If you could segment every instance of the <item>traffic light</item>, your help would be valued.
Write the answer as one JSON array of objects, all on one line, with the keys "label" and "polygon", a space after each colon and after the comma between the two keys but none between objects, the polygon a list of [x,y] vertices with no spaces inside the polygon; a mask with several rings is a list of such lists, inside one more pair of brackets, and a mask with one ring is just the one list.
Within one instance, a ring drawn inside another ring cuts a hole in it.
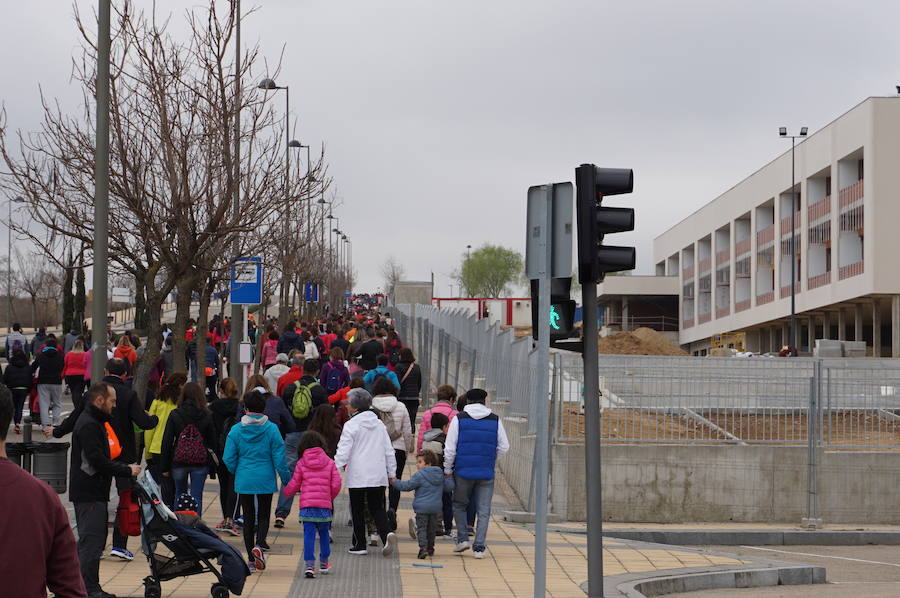
[{"label": "traffic light", "polygon": [[579,283],[600,283],[606,273],[635,269],[635,247],[628,247],[603,245],[605,234],[634,230],[634,210],[630,208],[600,207],[604,196],[631,193],[633,189],[633,173],[632,169],[602,168],[589,164],[583,164],[576,168],[576,201],[578,236],[578,267]]},{"label": "traffic light", "polygon": [[[576,302],[570,299],[571,277],[566,278],[551,278],[551,305],[547,315],[551,341],[568,338],[575,334],[574,325]],[[531,280],[532,337],[538,341],[539,317],[538,308],[539,280]]]}]

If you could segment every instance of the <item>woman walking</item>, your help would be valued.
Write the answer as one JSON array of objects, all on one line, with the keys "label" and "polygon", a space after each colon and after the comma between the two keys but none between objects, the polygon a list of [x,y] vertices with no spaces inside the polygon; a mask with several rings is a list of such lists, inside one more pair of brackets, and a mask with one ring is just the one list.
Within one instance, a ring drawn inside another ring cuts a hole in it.
[{"label": "woman walking", "polygon": [[149,471],[151,475],[161,488],[163,502],[170,507],[174,506],[175,494],[174,487],[171,476],[163,476],[161,458],[163,440],[169,417],[176,408],[181,391],[187,381],[187,375],[183,372],[174,372],[167,380],[150,406],[150,414],[155,415],[160,419],[156,427],[145,431],[144,436],[146,448],[145,454]]},{"label": "woman walking", "polygon": [[85,386],[84,342],[79,339],[74,344],[71,350],[65,354],[63,373],[64,380],[70,392],[74,408],[77,409],[81,404],[84,392]]},{"label": "woman walking", "polygon": [[[385,377],[375,379],[373,386],[373,392],[372,407],[385,426],[394,449],[396,468],[393,477],[401,480],[408,453],[413,452],[414,442],[407,410],[398,400],[395,395],[397,391],[393,384]],[[389,491],[388,516],[392,528],[396,529],[396,512],[401,492],[391,487]]]},{"label": "woman walking", "polygon": [[161,445],[161,469],[164,476],[170,475],[174,483],[176,497],[187,491],[195,498],[202,511],[202,497],[210,462],[209,452],[215,448],[215,430],[203,388],[197,383],[191,382],[185,384],[179,396],[177,407],[169,415]]},{"label": "woman walking", "polygon": [[239,508],[236,494],[234,488],[234,477],[225,465],[223,458],[226,440],[229,431],[239,420],[243,413],[243,409],[240,403],[237,383],[232,378],[225,378],[219,383],[218,398],[209,405],[212,416],[216,440],[215,452],[218,460],[217,470],[220,490],[220,504],[223,518],[215,527],[216,531],[231,533],[234,536],[240,535],[240,531],[233,520],[239,516]]},{"label": "woman walking", "polygon": [[14,409],[13,417],[14,423],[14,430],[16,434],[21,434],[21,423],[23,407],[30,393],[33,379],[29,362],[24,350],[20,349],[13,353],[11,361],[3,373],[3,381],[12,394]]},{"label": "woman walking", "polygon": [[399,401],[406,407],[409,417],[411,429],[415,435],[417,413],[420,403],[422,384],[421,367],[415,362],[415,358],[411,349],[404,347],[399,350],[399,361],[396,367],[396,374],[400,383],[400,388],[397,396]]}]

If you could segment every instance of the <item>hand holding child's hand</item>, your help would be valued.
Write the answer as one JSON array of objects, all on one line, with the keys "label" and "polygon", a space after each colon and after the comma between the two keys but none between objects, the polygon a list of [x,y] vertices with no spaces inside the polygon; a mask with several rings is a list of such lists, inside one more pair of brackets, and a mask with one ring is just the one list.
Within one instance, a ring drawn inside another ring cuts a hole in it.
[{"label": "hand holding child's hand", "polygon": [[396,481],[396,478],[391,477],[390,479],[389,477],[389,483],[392,484]]}]

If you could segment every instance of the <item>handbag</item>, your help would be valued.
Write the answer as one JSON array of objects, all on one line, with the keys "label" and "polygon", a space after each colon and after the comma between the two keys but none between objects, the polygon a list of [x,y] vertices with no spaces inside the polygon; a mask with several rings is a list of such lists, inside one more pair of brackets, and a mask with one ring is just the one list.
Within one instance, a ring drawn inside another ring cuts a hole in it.
[{"label": "handbag", "polygon": [[131,489],[123,489],[119,495],[119,503],[116,510],[116,518],[119,531],[125,536],[141,536],[140,506],[133,495]]}]

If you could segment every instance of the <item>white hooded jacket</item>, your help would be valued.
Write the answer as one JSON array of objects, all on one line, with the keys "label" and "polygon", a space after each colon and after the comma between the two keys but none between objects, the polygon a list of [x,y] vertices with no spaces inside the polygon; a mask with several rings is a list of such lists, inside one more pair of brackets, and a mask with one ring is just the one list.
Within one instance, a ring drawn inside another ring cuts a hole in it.
[{"label": "white hooded jacket", "polygon": [[353,415],[344,425],[335,457],[335,462],[339,470],[344,470],[344,478],[343,485],[348,488],[361,488],[387,486],[388,478],[396,476],[396,460],[393,447],[386,429],[375,413],[367,410]]},{"label": "white hooded jacket", "polygon": [[372,401],[372,407],[382,412],[391,414],[396,429],[401,431],[401,435],[392,441],[393,448],[410,453],[413,451],[413,439],[409,417],[409,413],[405,405],[399,402],[395,396],[391,395],[380,395],[374,397]]}]

